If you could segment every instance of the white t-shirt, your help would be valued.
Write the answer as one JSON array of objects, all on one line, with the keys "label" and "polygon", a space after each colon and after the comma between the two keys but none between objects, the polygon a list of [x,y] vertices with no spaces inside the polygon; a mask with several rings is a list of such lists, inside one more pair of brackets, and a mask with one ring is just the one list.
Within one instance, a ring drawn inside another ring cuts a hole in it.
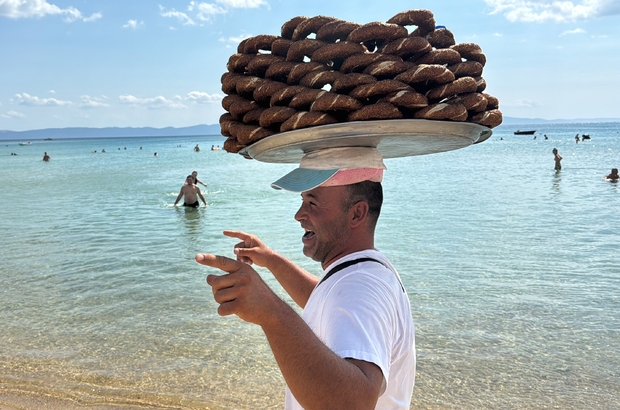
[{"label": "white t-shirt", "polygon": [[[382,253],[373,248],[348,255],[336,261],[326,268],[325,273],[344,262],[361,258],[372,258],[382,263],[367,261],[350,266],[334,274],[316,287],[311,294],[302,314],[302,318],[323,342],[340,357],[361,360],[376,364],[382,371],[386,383],[375,408],[382,410],[409,409],[414,385],[416,359],[415,355],[414,326],[408,297],[402,286],[398,273]],[[287,387],[285,401],[285,410],[303,410]]]}]

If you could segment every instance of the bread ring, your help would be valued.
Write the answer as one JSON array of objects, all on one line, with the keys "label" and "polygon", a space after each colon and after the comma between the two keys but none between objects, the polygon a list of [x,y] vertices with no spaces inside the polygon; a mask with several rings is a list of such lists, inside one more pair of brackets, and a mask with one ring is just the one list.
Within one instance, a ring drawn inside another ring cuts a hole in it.
[{"label": "bread ring", "polygon": [[428,99],[422,94],[415,91],[404,90],[391,93],[380,99],[378,102],[387,102],[399,107],[405,108],[413,110],[425,107],[428,105]]},{"label": "bread ring", "polygon": [[[244,116],[248,112],[255,109],[260,108],[256,102],[244,99],[243,101],[239,100],[230,105],[229,111],[233,118],[237,120],[241,120]],[[232,130],[231,133],[232,135]]]},{"label": "bread ring", "polygon": [[303,22],[310,18],[303,16],[298,16],[289,20],[282,25],[281,30],[281,37],[285,39],[291,40],[294,32],[298,25]]},{"label": "bread ring", "polygon": [[223,148],[226,152],[231,153],[238,153],[241,149],[245,147],[245,145],[239,143],[237,139],[234,137],[230,137],[225,140],[225,141],[223,145]]},{"label": "bread ring", "polygon": [[255,89],[267,80],[254,76],[244,76],[238,79],[236,83],[236,88],[237,94],[249,98],[251,98]]},{"label": "bread ring", "polygon": [[286,57],[286,61],[303,62],[305,57],[310,58],[314,52],[326,44],[326,43],[318,40],[312,39],[304,39],[299,41],[295,41],[289,48]]},{"label": "bread ring", "polygon": [[320,72],[328,70],[327,66],[323,64],[315,62],[308,62],[304,63],[299,63],[290,70],[287,80],[288,85],[296,85],[308,74],[312,72]]},{"label": "bread ring", "polygon": [[362,72],[366,67],[375,62],[382,61],[404,61],[399,57],[395,55],[377,53],[359,53],[361,54],[356,54],[349,57],[344,61],[340,67],[340,71],[344,73],[358,72]]},{"label": "bread ring", "polygon": [[274,54],[259,54],[250,61],[247,66],[247,74],[260,77],[264,77],[267,70],[270,66],[272,64],[279,61],[283,61],[285,59],[283,57],[272,55]]},{"label": "bread ring", "polygon": [[240,73],[242,74],[246,72],[247,66],[254,57],[256,57],[256,54],[242,54],[238,53],[230,56],[227,64],[227,68],[229,72]]},{"label": "bread ring", "polygon": [[491,95],[484,93],[481,94],[487,99],[487,105],[486,109],[489,110],[499,109],[499,100],[495,97]]},{"label": "bread ring", "polygon": [[254,90],[253,95],[253,99],[258,103],[264,106],[269,106],[271,97],[275,93],[279,90],[287,87],[286,83],[275,81],[266,80]]},{"label": "bread ring", "polygon": [[265,73],[265,79],[269,79],[286,83],[290,72],[294,66],[299,63],[284,61],[277,61],[270,65],[270,66]]},{"label": "bread ring", "polygon": [[378,50],[379,53],[390,54],[397,55],[404,59],[408,59],[415,56],[420,56],[429,52],[433,49],[431,45],[424,37],[410,37],[402,38],[395,40],[385,45]]},{"label": "bread ring", "polygon": [[396,76],[394,79],[409,84],[421,83],[427,81],[431,81],[440,84],[451,82],[455,80],[454,74],[443,65],[435,64],[419,64]]},{"label": "bread ring", "polygon": [[447,68],[454,73],[455,77],[458,78],[465,76],[476,77],[480,77],[483,70],[483,65],[475,61],[467,61],[458,63],[449,65],[448,64]]},{"label": "bread ring", "polygon": [[417,64],[440,64],[444,65],[455,64],[461,62],[461,56],[456,50],[449,48],[442,49],[435,49],[430,51],[429,53],[425,54],[414,61]]},{"label": "bread ring", "polygon": [[261,114],[266,110],[266,108],[260,107],[247,112],[242,118],[242,122],[247,125],[259,125],[259,122]]},{"label": "bread ring", "polygon": [[322,88],[328,84],[331,86],[336,79],[344,75],[340,71],[331,71],[311,72],[304,76],[300,82],[300,85],[310,88]]},{"label": "bread ring", "polygon": [[482,77],[474,77],[477,83],[477,92],[481,93],[485,90],[487,85],[485,79]]},{"label": "bread ring", "polygon": [[346,58],[352,55],[366,52],[367,50],[365,46],[361,44],[347,41],[338,41],[340,42],[325,45],[313,52],[310,60],[330,65],[337,70]]},{"label": "bread ring", "polygon": [[431,11],[423,9],[414,9],[412,10],[404,11],[395,15],[387,21],[387,23],[396,24],[403,26],[408,26],[413,25],[417,26],[422,36],[429,32],[433,31],[435,28],[435,21],[433,13]]},{"label": "bread ring", "polygon": [[409,85],[396,80],[388,79],[386,80],[382,80],[375,83],[361,85],[352,90],[349,94],[352,97],[362,100],[377,96],[384,96],[393,92],[405,90],[414,91]]},{"label": "bread ring", "polygon": [[392,79],[397,75],[411,68],[414,64],[409,62],[389,61],[381,61],[370,64],[362,73],[367,74],[374,76],[378,79]]},{"label": "bread ring", "polygon": [[310,106],[310,111],[318,111],[325,112],[342,111],[351,112],[360,109],[363,105],[360,101],[347,95],[344,95],[331,92],[327,92],[316,99]]},{"label": "bread ring", "polygon": [[267,35],[264,34],[246,39],[244,46],[243,53],[248,54],[255,54],[259,52],[259,50],[267,50],[271,51],[272,43],[279,37],[274,35]]},{"label": "bread ring", "polygon": [[468,118],[468,121],[485,126],[490,128],[494,128],[502,123],[503,119],[502,113],[497,109],[491,109],[493,110],[488,110],[474,115]]},{"label": "bread ring", "polygon": [[427,100],[434,102],[456,95],[466,93],[476,92],[477,86],[476,81],[471,77],[461,77],[450,83],[440,85],[432,89],[426,93]]},{"label": "bread ring", "polygon": [[395,119],[403,118],[402,114],[398,108],[391,104],[386,102],[382,102],[365,106],[349,114],[346,121],[359,121],[372,120]]},{"label": "bread ring", "polygon": [[307,88],[299,85],[289,86],[278,91],[273,94],[270,100],[270,106],[288,106],[292,98],[298,93],[307,90]]},{"label": "bread ring", "polygon": [[432,31],[426,35],[426,38],[433,47],[437,49],[449,48],[450,46],[455,45],[455,41],[453,33],[449,30],[445,28],[437,28],[433,31]]},{"label": "bread ring", "polygon": [[223,96],[222,103],[222,107],[227,111],[229,111],[232,104],[239,101],[243,102],[244,101],[248,101],[247,99],[237,94],[231,94],[224,97]]},{"label": "bread ring", "polygon": [[330,91],[341,94],[349,94],[349,92],[358,86],[364,84],[368,84],[377,82],[376,78],[368,74],[356,73],[348,73],[338,78],[333,82],[332,87]]},{"label": "bread ring", "polygon": [[337,122],[336,118],[328,114],[316,111],[314,112],[301,111],[294,114],[286,121],[281,125],[280,130],[282,132],[321,125],[329,124]]},{"label": "bread ring", "polygon": [[379,22],[372,22],[361,26],[352,31],[347,38],[347,41],[362,43],[372,41],[379,42],[389,42],[400,38],[407,37],[409,33],[408,33],[407,29],[399,25]]},{"label": "bread ring", "polygon": [[235,121],[231,114],[227,112],[227,113],[222,114],[219,119],[219,122],[221,130],[221,134],[224,136],[229,136],[231,135],[229,129],[231,123]]},{"label": "bread ring", "polygon": [[279,128],[280,124],[284,122],[294,114],[297,112],[294,108],[279,106],[275,106],[264,110],[260,117],[259,124],[262,127],[267,128],[271,127],[275,125]]},{"label": "bread ring", "polygon": [[337,19],[332,17],[322,16],[316,16],[300,22],[293,32],[291,39],[295,41],[306,39],[311,33],[316,33],[323,26],[328,23],[332,21],[336,21]]},{"label": "bread ring", "polygon": [[317,89],[307,89],[296,94],[292,98],[289,103],[289,107],[294,108],[299,111],[307,111],[310,107],[313,102],[322,95],[328,91]]},{"label": "bread ring", "polygon": [[484,95],[480,93],[475,92],[469,93],[459,94],[448,102],[458,102],[463,104],[470,114],[475,113],[481,112],[486,110],[488,102]]},{"label": "bread ring", "polygon": [[274,131],[258,126],[254,125],[248,125],[240,123],[232,123],[230,129],[231,135],[236,138],[239,143],[246,146],[252,143],[268,136],[274,134]]},{"label": "bread ring", "polygon": [[483,67],[486,63],[486,57],[482,51],[479,45],[472,43],[461,43],[449,47],[455,50],[460,54],[462,58],[468,61],[474,61],[479,62]]},{"label": "bread ring", "polygon": [[430,105],[415,112],[414,118],[419,119],[442,120],[465,121],[468,117],[467,111],[464,105],[457,103],[452,104],[445,102],[443,103],[438,103]]},{"label": "bread ring", "polygon": [[286,57],[288,50],[293,43],[293,41],[291,40],[286,39],[282,38],[278,38],[272,43],[271,48],[271,54],[283,57]]},{"label": "bread ring", "polygon": [[339,40],[341,41],[346,39],[351,32],[362,25],[359,24],[341,20],[336,20],[325,24],[316,32],[316,39],[330,43],[334,43]]},{"label": "bread ring", "polygon": [[245,77],[241,74],[229,72],[225,72],[221,78],[222,87],[222,91],[227,94],[231,94],[236,93],[236,83],[240,78]]}]

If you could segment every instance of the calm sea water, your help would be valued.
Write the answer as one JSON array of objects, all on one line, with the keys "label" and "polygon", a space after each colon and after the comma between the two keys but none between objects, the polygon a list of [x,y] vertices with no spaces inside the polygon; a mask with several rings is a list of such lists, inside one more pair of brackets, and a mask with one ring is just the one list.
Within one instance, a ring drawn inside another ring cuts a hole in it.
[{"label": "calm sea water", "polygon": [[[234,317],[220,318],[204,277],[212,271],[193,262],[196,252],[231,254],[235,240],[221,235],[223,229],[237,229],[258,234],[267,244],[316,274],[320,266],[301,255],[301,229],[292,217],[300,202],[299,195],[272,190],[268,185],[295,165],[261,163],[207,148],[224,142],[218,136],[188,137],[33,141],[31,147],[0,141],[0,393],[26,392],[75,400],[84,406],[148,404],[177,409],[269,409],[282,408],[284,383],[261,330]],[[511,135],[516,127],[499,127],[488,141],[461,150],[425,156],[386,160],[385,201],[375,243],[397,266],[409,293],[417,331],[418,373],[412,408],[453,409],[620,409],[620,225],[618,217],[620,185],[602,181],[611,168],[620,166],[620,123],[537,126],[537,138]],[[195,169],[208,187],[203,191],[210,206],[196,210],[172,206],[186,175]],[[563,157],[563,169],[556,174],[551,151],[556,146]],[[285,300],[289,300],[266,270],[262,276]],[[591,134],[591,140],[575,144],[576,133]],[[51,163],[41,161],[44,150],[51,154]],[[200,153],[191,151],[196,142],[204,149]]]}]

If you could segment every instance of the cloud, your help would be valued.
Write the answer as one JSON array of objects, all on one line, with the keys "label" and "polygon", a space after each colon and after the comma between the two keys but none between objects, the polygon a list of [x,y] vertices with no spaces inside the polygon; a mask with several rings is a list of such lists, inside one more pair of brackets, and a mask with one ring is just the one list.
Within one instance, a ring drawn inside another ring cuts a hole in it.
[{"label": "cloud", "polygon": [[158,109],[171,108],[175,109],[184,108],[188,108],[176,99],[178,101],[169,100],[162,96],[159,96],[151,98],[140,98],[130,95],[120,95],[119,98],[120,102],[135,107],[144,107],[150,109]]},{"label": "cloud", "polygon": [[135,30],[136,29],[145,25],[143,21],[138,22],[137,20],[128,20],[128,21],[124,26],[123,24],[123,28],[130,28]]},{"label": "cloud", "polygon": [[224,14],[228,11],[216,5],[207,3],[199,3],[192,1],[188,7],[188,11],[192,12],[196,12],[196,18],[202,21],[210,21],[213,16],[219,14]]},{"label": "cloud", "polygon": [[80,97],[82,101],[79,105],[79,108],[85,109],[100,108],[105,108],[111,106],[104,101],[108,98],[103,98],[93,97],[86,95],[84,95]]},{"label": "cloud", "polygon": [[215,0],[215,3],[211,2],[190,1],[186,13],[174,10],[166,11],[164,7],[160,6],[160,14],[164,17],[176,18],[183,25],[192,25],[196,24],[194,19],[199,21],[206,22],[212,21],[215,16],[228,13],[232,9],[251,9],[263,6],[269,7],[269,4],[264,0]]},{"label": "cloud", "polygon": [[62,16],[65,22],[73,22],[79,20],[86,22],[96,21],[102,17],[102,13],[95,13],[88,17],[84,17],[80,11],[74,7],[70,7],[63,9],[53,4],[48,3],[46,0],[0,0],[0,16],[16,19],[21,18],[40,18],[49,15],[58,15]]},{"label": "cloud", "polygon": [[216,102],[220,102],[224,96],[217,94],[210,95],[210,94],[204,92],[194,91],[187,94],[186,100],[194,102],[200,104],[204,104]]},{"label": "cloud", "polygon": [[582,0],[581,2],[549,0],[485,0],[486,3],[493,8],[492,14],[498,14],[502,13],[510,22],[537,22],[539,23],[551,21],[557,23],[586,20],[606,16],[620,14],[620,6],[618,0]]},{"label": "cloud", "polygon": [[261,0],[215,0],[221,4],[225,7],[232,8],[257,8],[261,6],[268,6],[268,2]]},{"label": "cloud", "polygon": [[68,101],[64,101],[53,98],[41,98],[34,96],[32,96],[26,93],[15,94],[15,100],[19,105],[32,106],[61,106],[72,105],[72,102]]},{"label": "cloud", "polygon": [[5,114],[0,114],[0,117],[9,119],[14,118],[21,118],[25,117],[25,114],[10,110],[12,111],[9,111]]},{"label": "cloud", "polygon": [[578,34],[585,33],[585,31],[583,29],[577,28],[578,29],[566,31],[560,34],[560,37],[567,35],[574,34]]},{"label": "cloud", "polygon": [[160,15],[164,17],[175,18],[183,25],[195,25],[196,23],[185,13],[177,11],[173,9],[169,11],[165,11],[165,7],[159,6],[160,11]]},{"label": "cloud", "polygon": [[539,102],[525,99],[521,99],[523,100],[517,100],[514,104],[510,105],[514,107],[529,108],[535,108],[542,107],[542,106]]}]

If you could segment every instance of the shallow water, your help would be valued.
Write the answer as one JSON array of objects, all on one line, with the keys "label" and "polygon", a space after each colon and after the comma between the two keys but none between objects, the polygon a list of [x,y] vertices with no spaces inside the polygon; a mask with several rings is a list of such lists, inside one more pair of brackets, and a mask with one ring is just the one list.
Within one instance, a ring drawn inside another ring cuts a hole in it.
[{"label": "shallow water", "polygon": [[[206,408],[217,409],[282,408],[284,384],[261,330],[234,317],[220,318],[204,277],[212,271],[193,262],[199,251],[229,255],[236,240],[221,235],[223,229],[238,229],[257,234],[269,245],[317,275],[320,267],[301,255],[301,229],[292,217],[300,202],[298,195],[272,190],[268,184],[295,166],[260,163],[208,148],[222,143],[221,137],[190,137],[36,141],[26,148],[14,142],[0,142],[0,232],[0,318],[0,393],[10,391],[42,393],[77,400],[82,403],[155,404],[185,409]],[[375,243],[397,266],[410,297],[417,331],[418,373],[412,408],[457,409],[620,408],[620,358],[620,264],[617,259],[619,186],[602,179],[620,160],[620,124],[538,125],[537,137],[512,135],[513,128],[499,127],[488,141],[461,150],[426,156],[386,160],[385,201]],[[197,169],[209,207],[196,210],[172,206],[186,175]],[[564,158],[562,171],[555,173],[551,151],[555,146]],[[290,301],[265,270],[263,277],[285,300]],[[593,139],[575,145],[574,134],[589,133]],[[53,157],[49,164],[41,161],[44,150]],[[204,149],[200,153],[191,151],[196,142]]]}]

